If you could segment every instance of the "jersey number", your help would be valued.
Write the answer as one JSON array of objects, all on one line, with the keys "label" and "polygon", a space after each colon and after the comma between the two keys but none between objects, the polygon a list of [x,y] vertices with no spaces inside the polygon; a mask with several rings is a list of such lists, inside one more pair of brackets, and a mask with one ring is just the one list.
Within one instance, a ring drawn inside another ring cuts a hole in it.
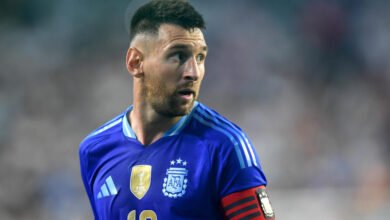
[{"label": "jersey number", "polygon": [[[139,220],[157,220],[157,216],[155,212],[151,210],[143,210],[140,215],[139,218]],[[133,210],[128,214],[127,220],[136,220],[136,212],[137,211]]]}]

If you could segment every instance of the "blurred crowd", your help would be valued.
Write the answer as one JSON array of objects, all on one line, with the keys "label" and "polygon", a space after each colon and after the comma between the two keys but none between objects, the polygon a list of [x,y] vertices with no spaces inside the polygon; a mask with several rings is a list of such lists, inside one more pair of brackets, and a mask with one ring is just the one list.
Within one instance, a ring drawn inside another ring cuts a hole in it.
[{"label": "blurred crowd", "polygon": [[[193,4],[203,15],[207,25],[205,35],[209,50],[204,79],[199,100],[236,123],[248,134],[256,148],[269,183],[269,193],[278,219],[387,219],[390,213],[390,2],[383,0],[303,0],[291,1],[241,0],[192,0]],[[126,109],[132,102],[132,80],[125,67],[125,54],[129,45],[129,20],[134,10],[146,0],[119,0],[113,1],[93,0],[30,0],[2,0],[0,7],[0,219],[93,219],[79,173],[78,148],[80,142],[91,131]]]}]

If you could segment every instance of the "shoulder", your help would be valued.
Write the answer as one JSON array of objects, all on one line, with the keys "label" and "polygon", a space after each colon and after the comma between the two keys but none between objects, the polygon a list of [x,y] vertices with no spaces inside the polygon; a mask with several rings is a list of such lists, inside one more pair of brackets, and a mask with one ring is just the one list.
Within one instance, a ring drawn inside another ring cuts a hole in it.
[{"label": "shoulder", "polygon": [[234,143],[247,136],[242,130],[242,129],[215,111],[201,103],[198,103],[195,108],[192,116],[196,122],[196,130],[200,131],[200,135],[204,137],[213,137],[212,140],[216,142],[229,142]]},{"label": "shoulder", "polygon": [[82,140],[79,150],[80,155],[85,154],[89,151],[91,147],[95,146],[100,142],[107,139],[108,138],[119,133],[121,134],[122,132],[122,126],[123,118],[129,109],[128,109],[124,112],[123,112],[112,119],[105,123],[101,126],[94,130]]},{"label": "shoulder", "polygon": [[237,158],[241,168],[244,168],[251,165],[256,159],[251,157],[253,153],[253,149],[247,135],[243,132],[241,128],[224,117],[215,111],[209,108],[202,103],[198,103],[195,108],[192,116],[195,122],[195,131],[197,129],[198,137],[202,139],[210,145],[217,151],[219,156],[233,156]]}]

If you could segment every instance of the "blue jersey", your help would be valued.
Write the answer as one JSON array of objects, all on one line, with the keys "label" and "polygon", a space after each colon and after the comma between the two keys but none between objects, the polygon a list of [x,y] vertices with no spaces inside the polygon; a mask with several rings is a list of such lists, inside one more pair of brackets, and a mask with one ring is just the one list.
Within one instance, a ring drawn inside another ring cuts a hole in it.
[{"label": "blue jersey", "polygon": [[96,219],[120,219],[133,220],[160,219],[165,220],[188,219],[225,219],[221,206],[221,199],[234,192],[266,184],[266,178],[261,169],[259,160],[249,139],[241,129],[203,104],[196,102],[190,114],[184,116],[158,140],[146,147],[138,141],[127,119],[126,114],[131,111],[132,107],[93,132],[85,138],[80,147],[80,162],[82,178]]}]

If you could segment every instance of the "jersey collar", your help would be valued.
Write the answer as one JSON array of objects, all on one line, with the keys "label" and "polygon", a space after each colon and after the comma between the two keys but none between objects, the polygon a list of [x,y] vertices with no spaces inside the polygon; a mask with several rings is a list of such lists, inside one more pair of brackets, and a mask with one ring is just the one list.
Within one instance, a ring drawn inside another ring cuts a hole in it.
[{"label": "jersey collar", "polygon": [[[190,114],[184,116],[173,126],[163,135],[163,137],[170,136],[172,136],[180,133],[186,126],[190,120],[194,111],[198,105],[199,104],[196,100],[194,104],[194,105],[190,113]],[[130,112],[133,108],[133,106],[130,106],[125,112],[122,119],[122,128],[124,135],[128,137],[128,138],[132,138],[137,139],[136,135],[135,134],[128,121],[127,116],[128,112]]]}]

